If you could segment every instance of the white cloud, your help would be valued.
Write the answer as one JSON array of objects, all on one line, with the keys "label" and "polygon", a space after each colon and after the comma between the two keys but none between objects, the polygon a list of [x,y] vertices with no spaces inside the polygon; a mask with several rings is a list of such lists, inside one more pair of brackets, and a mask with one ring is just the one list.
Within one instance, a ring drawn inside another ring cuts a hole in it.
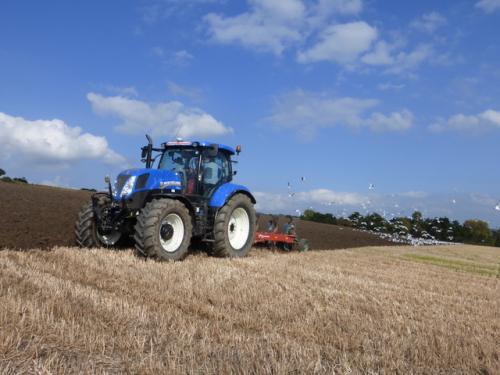
[{"label": "white cloud", "polygon": [[471,200],[475,203],[492,208],[497,204],[497,200],[494,198],[486,194],[482,193],[470,193],[469,195]]},{"label": "white cloud", "polygon": [[398,196],[410,198],[419,199],[423,199],[427,197],[428,197],[429,194],[425,192],[421,191],[407,191],[409,192],[398,193]]},{"label": "white cloud", "polygon": [[[342,16],[357,16],[363,11],[363,0],[318,0],[314,1],[290,0],[273,1],[263,0],[247,0],[250,8],[245,12],[230,16],[213,13],[206,14],[203,19],[211,40],[218,43],[240,45],[249,49],[281,55],[286,49],[295,49],[298,63],[309,64],[323,61],[343,65],[350,69],[359,68],[362,64],[371,66],[386,67],[386,72],[398,74],[416,69],[423,63],[433,57],[433,48],[429,45],[422,44],[409,51],[403,51],[399,43],[390,43],[379,38],[379,30],[365,21],[341,22]],[[446,19],[437,12],[431,12],[412,22],[414,28],[431,32],[446,23]]]},{"label": "white cloud", "polygon": [[282,0],[278,1],[260,0],[248,0],[250,10],[233,16],[227,17],[223,15],[212,13],[205,15],[204,20],[213,41],[225,44],[239,44],[245,47],[262,51],[271,52],[280,56],[286,48],[302,44],[307,36],[316,29],[323,26],[326,21],[332,17],[340,15],[357,15],[363,10],[363,0],[320,0],[316,2],[305,2],[301,0]]},{"label": "white cloud", "polygon": [[83,159],[100,159],[109,164],[122,165],[126,160],[110,148],[105,137],[96,136],[89,133],[84,133],[81,128],[69,126],[61,120],[56,119],[50,120],[27,120],[21,117],[14,117],[0,112],[0,142],[2,146],[0,154],[6,157],[25,157],[31,160],[46,163],[60,163],[76,161]]},{"label": "white cloud", "polygon": [[482,119],[490,123],[499,127],[500,127],[500,111],[496,111],[490,109],[485,111],[479,115]]},{"label": "white cloud", "polygon": [[434,11],[430,13],[424,14],[420,17],[414,20],[410,25],[413,29],[424,32],[431,33],[435,32],[439,28],[446,25],[447,21],[445,17],[444,17],[439,13]]},{"label": "white cloud", "polygon": [[374,49],[370,52],[364,55],[361,60],[364,63],[370,65],[390,65],[394,63],[394,59],[391,55],[391,51],[392,49],[390,45],[384,41],[378,41]]},{"label": "white cloud", "polygon": [[311,28],[321,28],[326,24],[331,23],[329,19],[341,16],[355,16],[362,12],[363,8],[363,4],[362,0],[320,0],[316,3],[311,5],[308,9],[308,15],[305,21]]},{"label": "white cloud", "polygon": [[472,115],[456,114],[447,119],[440,119],[429,127],[429,130],[436,132],[441,132],[449,130],[458,131],[473,132],[482,131],[493,128],[500,128],[500,112],[490,109],[476,115]]},{"label": "white cloud", "polygon": [[389,115],[387,115],[380,113],[376,113],[372,114],[369,118],[364,121],[365,125],[369,127],[372,130],[377,132],[394,131],[403,131],[407,130],[411,128],[413,124],[414,118],[413,114],[405,109],[400,112],[394,112]]},{"label": "white cloud", "polygon": [[227,17],[213,13],[207,14],[204,18],[204,22],[208,25],[208,29],[212,39],[220,43],[227,44],[240,44],[246,47],[269,52],[280,55],[287,46],[302,39],[300,29],[304,20],[305,14],[305,8],[303,4],[300,0],[284,0],[278,1],[250,0],[251,8],[249,12],[242,13],[233,17]]},{"label": "white cloud", "polygon": [[420,65],[425,62],[430,60],[434,55],[434,51],[432,46],[428,44],[419,44],[413,51],[409,52],[401,52],[396,55],[394,59],[394,63],[386,70],[390,73],[394,73],[398,74],[416,69]]},{"label": "white cloud", "polygon": [[368,99],[361,99],[346,97],[340,98],[324,95],[310,94],[299,90],[277,98],[270,121],[282,127],[293,128],[299,131],[300,134],[309,137],[313,137],[318,129],[326,127],[345,124],[354,127],[360,126],[362,122],[361,115],[366,111],[374,107],[378,104],[378,100]]},{"label": "white cloud", "polygon": [[365,203],[367,198],[357,193],[347,192],[337,192],[329,189],[321,188],[296,193],[291,199],[288,194],[282,193],[253,192],[257,202],[256,209],[263,212],[273,212],[292,213],[297,209],[302,210],[312,205],[326,205],[334,201],[336,205],[356,207]]},{"label": "white cloud", "polygon": [[360,0],[319,0],[318,2],[316,11],[321,14],[328,15],[334,14],[351,15],[356,15],[360,13],[363,9],[363,2]]},{"label": "white cloud", "polygon": [[295,20],[303,18],[306,10],[304,5],[301,0],[283,0],[279,1],[257,0],[251,0],[250,3],[254,6],[257,11],[262,12],[263,15],[268,16],[272,18],[286,20]]},{"label": "white cloud", "polygon": [[232,128],[227,127],[210,115],[197,108],[187,107],[180,102],[176,101],[155,104],[151,104],[141,101],[118,96],[112,97],[107,97],[94,93],[90,93],[86,95],[90,102],[95,113],[102,115],[108,115],[116,117],[124,121],[116,129],[122,132],[132,134],[140,134],[146,132],[150,132],[156,136],[183,137],[187,138],[197,136],[215,136],[228,134],[233,132]]},{"label": "white cloud", "polygon": [[185,50],[180,50],[176,51],[172,54],[174,62],[176,62],[178,64],[186,64],[195,58],[194,57],[192,54]]},{"label": "white cloud", "polygon": [[60,176],[56,176],[52,179],[47,179],[43,180],[38,184],[43,185],[57,187],[61,187],[68,188],[70,187],[68,183],[66,178]]},{"label": "white cloud", "polygon": [[481,0],[475,4],[476,7],[480,9],[486,13],[492,13],[498,10],[500,10],[500,0]]},{"label": "white cloud", "polygon": [[353,128],[361,128],[366,127],[374,131],[400,131],[409,129],[413,122],[413,115],[407,109],[387,115],[378,112],[372,113],[367,113],[380,103],[374,99],[363,99],[347,97],[335,97],[327,95],[308,93],[298,90],[277,98],[272,114],[268,119],[279,127],[295,129],[302,136],[306,138],[313,138],[320,129],[335,126],[347,126]]},{"label": "white cloud", "polygon": [[175,96],[183,96],[193,100],[198,100],[200,99],[202,95],[202,91],[200,89],[187,87],[176,83],[171,81],[167,82],[167,87],[170,93]]},{"label": "white cloud", "polygon": [[159,46],[154,46],[156,47],[151,48],[151,54],[161,59],[166,63],[173,65],[180,66],[185,66],[189,64],[194,58],[194,56],[186,50],[168,51],[163,48]]},{"label": "white cloud", "polygon": [[348,192],[338,192],[327,189],[315,189],[308,191],[304,192],[300,192],[295,195],[296,200],[303,203],[324,204],[330,202],[334,202],[339,205],[345,205],[354,206],[363,204],[366,201],[366,197],[356,193]]},{"label": "white cloud", "polygon": [[367,52],[378,37],[377,29],[362,21],[334,25],[327,28],[323,31],[319,42],[309,49],[298,54],[298,61],[302,63],[308,63],[322,61],[329,61],[344,64],[354,63],[362,53]]}]

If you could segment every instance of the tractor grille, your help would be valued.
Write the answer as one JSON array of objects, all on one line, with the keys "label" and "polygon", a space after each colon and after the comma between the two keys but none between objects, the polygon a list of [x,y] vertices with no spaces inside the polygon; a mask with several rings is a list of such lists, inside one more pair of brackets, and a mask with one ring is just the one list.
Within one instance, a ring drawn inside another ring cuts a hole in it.
[{"label": "tractor grille", "polygon": [[116,194],[120,194],[123,187],[130,176],[126,175],[119,175],[117,178],[116,185],[115,190],[116,188]]}]

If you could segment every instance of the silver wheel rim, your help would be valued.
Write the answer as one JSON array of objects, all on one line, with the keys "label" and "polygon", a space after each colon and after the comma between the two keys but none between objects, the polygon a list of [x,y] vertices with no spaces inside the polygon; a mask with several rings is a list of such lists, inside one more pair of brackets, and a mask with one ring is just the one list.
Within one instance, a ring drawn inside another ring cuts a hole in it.
[{"label": "silver wheel rim", "polygon": [[[178,250],[182,243],[184,238],[185,229],[184,224],[180,216],[176,214],[168,214],[162,221],[160,227],[160,231],[159,235],[160,243],[165,252],[172,253]],[[161,228],[168,225],[171,227],[173,232],[170,238],[166,239],[162,236],[161,232]]]},{"label": "silver wheel rim", "polygon": [[250,222],[248,214],[246,210],[240,207],[235,209],[232,213],[229,220],[228,225],[228,237],[231,247],[236,250],[240,250],[244,247],[247,242],[250,231]]}]

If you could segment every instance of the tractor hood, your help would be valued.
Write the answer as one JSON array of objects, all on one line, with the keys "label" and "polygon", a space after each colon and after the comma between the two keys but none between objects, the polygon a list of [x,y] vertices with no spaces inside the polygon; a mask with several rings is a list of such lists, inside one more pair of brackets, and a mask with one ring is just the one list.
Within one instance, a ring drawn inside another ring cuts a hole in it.
[{"label": "tractor hood", "polygon": [[118,200],[129,198],[134,193],[141,191],[154,190],[166,190],[172,192],[177,192],[183,189],[182,185],[181,178],[177,173],[168,170],[140,168],[135,168],[122,171],[117,177],[113,191],[113,199]]}]

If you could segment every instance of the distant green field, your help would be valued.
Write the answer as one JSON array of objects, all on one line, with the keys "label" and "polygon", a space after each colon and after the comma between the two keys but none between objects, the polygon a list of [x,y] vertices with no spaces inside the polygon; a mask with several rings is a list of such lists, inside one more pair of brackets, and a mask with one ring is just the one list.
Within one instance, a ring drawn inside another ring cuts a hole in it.
[{"label": "distant green field", "polygon": [[452,259],[445,257],[440,257],[432,255],[411,253],[401,255],[406,259],[422,263],[425,263],[448,268],[454,270],[472,273],[485,276],[500,277],[500,264],[487,264],[468,261],[460,259]]}]

